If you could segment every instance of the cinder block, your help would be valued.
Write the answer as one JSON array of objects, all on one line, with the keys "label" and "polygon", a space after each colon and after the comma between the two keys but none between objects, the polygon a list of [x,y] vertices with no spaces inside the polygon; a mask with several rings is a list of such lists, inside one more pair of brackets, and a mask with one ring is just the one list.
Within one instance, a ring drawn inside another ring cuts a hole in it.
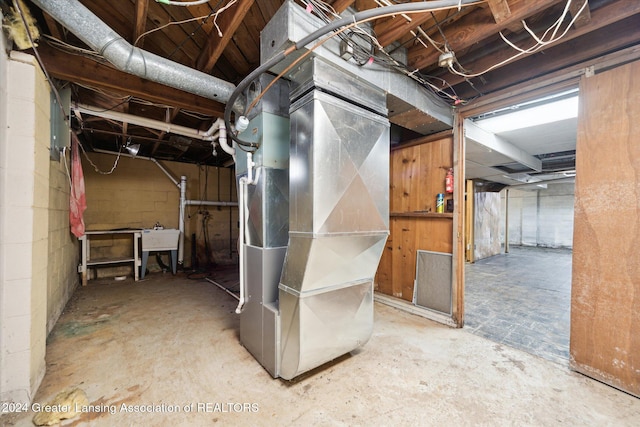
[{"label": "cinder block", "polygon": [[3,354],[3,362],[5,366],[11,366],[11,368],[3,372],[3,378],[2,379],[6,390],[27,390],[29,395],[25,397],[27,403],[31,396],[30,389],[30,355],[29,351],[24,351],[20,352]]},{"label": "cinder block", "polygon": [[22,316],[6,317],[4,318],[2,324],[3,333],[6,339],[4,349],[8,353],[18,353],[28,351],[31,343],[30,330],[31,319],[29,315],[20,315]]},{"label": "cinder block", "polygon": [[[46,268],[48,256],[48,238],[44,237],[32,243],[32,254],[33,266],[32,270],[34,274],[38,272],[44,272],[46,275]],[[31,277],[35,279],[34,275]],[[46,283],[46,279],[44,282]]]},{"label": "cinder block", "polygon": [[38,207],[48,209],[49,205],[49,187],[48,178],[38,174],[35,174],[34,179],[34,188],[33,203],[34,207]]},{"label": "cinder block", "polygon": [[51,145],[51,133],[48,106],[47,107],[47,113],[44,112],[40,109],[36,107],[35,112],[35,121],[34,127],[35,146],[39,148],[46,150],[47,154],[49,153],[49,148]]},{"label": "cinder block", "polygon": [[34,149],[35,151],[33,136],[18,134],[8,132],[6,146],[7,170],[12,171],[16,171],[24,174],[25,173],[33,174],[35,168],[35,164]]},{"label": "cinder block", "polygon": [[32,247],[31,243],[14,243],[14,244],[5,244],[5,280],[30,279],[32,272],[31,264],[32,262]]},{"label": "cinder block", "polygon": [[31,287],[31,279],[21,279],[17,280],[6,280],[3,287],[3,304],[2,311],[5,317],[26,316],[30,315]]},{"label": "cinder block", "polygon": [[8,207],[33,207],[33,195],[35,178],[31,172],[27,171],[19,171],[11,169],[6,171],[6,177],[8,185],[4,186],[6,202]]},{"label": "cinder block", "polygon": [[11,61],[8,63],[7,76],[7,84],[8,82],[7,92],[10,97],[29,100],[33,101],[35,98],[35,67],[31,64],[15,61]]},{"label": "cinder block", "polygon": [[5,217],[7,221],[7,226],[4,232],[4,237],[5,243],[9,244],[20,243],[27,244],[32,241],[33,231],[33,223],[34,213],[31,207],[16,206],[14,207],[7,207],[4,212]]}]

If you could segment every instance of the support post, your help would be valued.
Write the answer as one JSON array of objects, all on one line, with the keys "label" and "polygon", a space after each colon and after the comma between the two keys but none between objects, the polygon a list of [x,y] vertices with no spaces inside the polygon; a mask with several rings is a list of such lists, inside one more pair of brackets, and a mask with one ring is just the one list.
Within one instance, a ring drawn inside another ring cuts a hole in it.
[{"label": "support post", "polygon": [[505,253],[509,253],[509,190],[507,187],[506,191],[505,202]]}]

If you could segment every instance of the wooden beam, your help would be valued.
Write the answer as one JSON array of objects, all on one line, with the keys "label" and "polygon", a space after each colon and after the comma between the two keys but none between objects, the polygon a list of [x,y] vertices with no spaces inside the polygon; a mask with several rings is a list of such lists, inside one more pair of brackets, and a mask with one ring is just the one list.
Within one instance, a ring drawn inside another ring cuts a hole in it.
[{"label": "wooden beam", "polygon": [[454,204],[454,211],[452,235],[452,268],[453,270],[451,288],[452,292],[452,319],[458,328],[462,328],[464,325],[465,269],[465,217],[466,213],[465,198],[465,160],[466,144],[464,134],[463,120],[461,113],[456,113],[454,120],[453,153],[454,185],[454,192],[453,196]]},{"label": "wooden beam", "polygon": [[[176,118],[180,112],[180,108],[174,108],[170,113],[169,110],[166,111],[165,122],[172,123]],[[167,133],[166,131],[162,131],[158,136],[158,141],[155,142],[150,155],[152,157],[156,152],[160,145],[162,141],[166,137]]]},{"label": "wooden beam", "polygon": [[378,6],[375,0],[355,0],[355,6],[358,11],[363,11],[365,10],[377,8]]},{"label": "wooden beam", "polygon": [[[542,11],[563,0],[539,0],[535,2],[520,0],[515,0],[510,3],[511,15],[499,24],[496,24],[491,15],[485,12],[480,8],[462,18],[454,25],[449,26],[444,30],[452,51],[461,51],[479,43],[483,40],[492,36],[511,25]],[[408,55],[410,68],[423,69],[436,63],[440,54],[436,49],[428,51],[419,45],[410,49]]]},{"label": "wooden beam", "polygon": [[489,6],[493,16],[496,23],[499,24],[503,22],[509,18],[511,14],[510,8],[507,0],[486,0]]},{"label": "wooden beam", "polygon": [[[591,16],[590,9],[588,4],[588,0],[579,0],[571,3],[569,9],[571,16],[575,18],[580,11],[580,15],[574,23],[574,28],[579,28],[588,24],[591,20]],[[585,2],[587,4],[581,13],[580,10]]]},{"label": "wooden beam", "polygon": [[339,14],[343,12],[344,11],[356,1],[354,0],[335,0],[332,4],[333,9]]},{"label": "wooden beam", "polygon": [[394,18],[386,20],[375,26],[375,30],[379,43],[383,46],[387,46],[399,38],[405,35],[430,19],[432,15],[429,13],[422,14],[414,14],[410,15],[411,21],[408,21],[399,15]]},{"label": "wooden beam", "polygon": [[134,29],[132,37],[132,42],[138,47],[142,47],[144,43],[144,38],[137,43],[136,44],[136,40],[145,32],[146,28],[146,24],[148,8],[148,0],[135,0],[135,20]]},{"label": "wooden beam", "polygon": [[[564,38],[544,49],[544,56],[540,58],[541,52],[528,56],[524,56],[515,63],[511,63],[509,69],[503,73],[492,73],[494,77],[490,79],[502,87],[532,78],[544,74],[544,69],[554,70],[563,68],[563,64],[580,62],[629,45],[639,42],[640,36],[637,31],[640,12],[640,2],[630,2],[621,0],[596,10],[591,16],[591,21],[587,25],[569,31]],[[505,60],[513,55],[514,51],[502,50],[493,55],[485,57],[473,63],[461,63],[466,68],[475,72],[480,72],[495,64]],[[463,82],[465,78],[455,75],[450,75],[446,80],[453,86]],[[494,90],[498,89],[494,83],[489,82],[484,87],[479,86],[480,91],[486,91],[490,87]],[[600,32],[604,28],[610,28],[607,33]],[[489,79],[491,75],[487,74],[483,78]],[[569,47],[561,48],[564,44]],[[594,37],[590,34],[599,34]]]},{"label": "wooden beam", "polygon": [[43,11],[43,15],[46,23],[51,35],[56,39],[64,41],[65,39],[64,32],[62,26],[52,17],[48,13]]},{"label": "wooden beam", "polygon": [[206,45],[196,61],[196,68],[209,74],[227,46],[238,27],[242,22],[245,16],[254,2],[254,0],[238,0],[238,3],[221,13],[217,20],[222,36],[221,38],[215,28],[210,32]]},{"label": "wooden beam", "polygon": [[49,74],[53,77],[63,80],[88,85],[121,94],[134,96],[151,102],[174,106],[192,111],[210,115],[222,115],[224,111],[224,105],[216,101],[143,79],[117,70],[108,65],[96,62],[88,58],[63,52],[43,44],[37,49]]}]

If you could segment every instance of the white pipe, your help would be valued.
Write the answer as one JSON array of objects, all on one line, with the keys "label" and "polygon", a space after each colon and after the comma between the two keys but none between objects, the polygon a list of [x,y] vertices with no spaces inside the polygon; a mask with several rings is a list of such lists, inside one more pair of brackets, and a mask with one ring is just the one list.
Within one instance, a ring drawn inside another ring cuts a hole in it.
[{"label": "white pipe", "polygon": [[212,201],[196,200],[185,200],[185,205],[189,206],[190,205],[194,205],[215,206],[227,206],[229,207],[238,206],[237,202]]},{"label": "white pipe", "polygon": [[185,208],[186,194],[187,176],[181,176],[180,187],[180,199],[179,222],[179,227],[180,235],[179,233],[178,256],[178,264],[183,265],[184,261],[184,247],[185,215]]},{"label": "white pipe", "polygon": [[213,122],[211,126],[204,134],[205,136],[209,137],[213,135],[219,129],[221,125],[224,125],[224,120],[220,118],[219,118]]},{"label": "white pipe", "polygon": [[244,250],[245,244],[249,244],[246,234],[246,224],[248,221],[247,197],[249,184],[254,185],[257,183],[260,172],[259,168],[254,178],[253,171],[255,164],[252,159],[252,153],[247,151],[247,176],[244,176],[239,179],[239,221],[240,225],[239,236],[240,290],[240,296],[239,303],[236,309],[237,314],[241,314],[245,300],[245,285],[246,287]]},{"label": "white pipe", "polygon": [[207,278],[205,278],[205,280],[215,285],[233,297],[237,300],[239,300],[239,297],[228,289],[227,288],[211,279]]},{"label": "white pipe", "polygon": [[235,312],[241,315],[245,301],[245,294],[244,290],[245,286],[245,262],[244,258],[245,242],[245,225],[246,217],[245,219],[246,197],[247,177],[241,177],[239,180],[239,222],[240,226],[239,235],[239,267],[240,291],[239,302]]},{"label": "white pipe", "polygon": [[231,155],[233,158],[235,164],[235,149],[228,144],[226,128],[226,127],[223,120],[222,123],[219,127],[218,143],[219,143],[221,147],[226,153]]},{"label": "white pipe", "polygon": [[203,131],[162,121],[156,120],[115,111],[105,111],[97,107],[94,107],[83,104],[78,104],[74,109],[74,111],[113,120],[166,132],[184,136],[191,138],[200,139],[209,141],[213,140],[212,133],[208,135],[208,131]]}]

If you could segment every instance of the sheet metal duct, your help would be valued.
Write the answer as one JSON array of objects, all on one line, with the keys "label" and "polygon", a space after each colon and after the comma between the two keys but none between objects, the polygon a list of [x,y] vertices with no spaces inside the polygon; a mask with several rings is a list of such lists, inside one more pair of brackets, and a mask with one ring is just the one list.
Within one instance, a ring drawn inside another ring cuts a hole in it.
[{"label": "sheet metal duct", "polygon": [[32,0],[33,3],[40,7],[94,50],[100,54],[118,69],[133,75],[224,103],[228,100],[235,87],[232,83],[225,81],[133,46],[107,25],[77,0]]},{"label": "sheet metal duct", "polygon": [[[373,280],[388,233],[389,123],[386,116],[384,92],[343,74],[320,59],[312,57],[292,78],[299,88],[292,94],[291,116],[291,150],[289,243],[279,287],[281,325],[281,359],[280,376],[289,379],[364,345],[371,335],[373,326]],[[349,88],[365,106],[377,107],[378,111],[373,112],[326,92],[337,82]]]},{"label": "sheet metal duct", "polygon": [[[312,57],[302,63],[289,78],[291,83],[281,81],[269,91],[256,107],[247,130],[240,135],[245,141],[261,143],[253,158],[259,179],[248,191],[248,243],[242,248],[246,261],[246,301],[241,316],[240,338],[242,343],[273,376],[290,379],[364,345],[370,338],[373,327],[373,280],[388,234],[389,128],[384,91],[343,71],[321,58]],[[243,156],[237,156],[236,172],[239,178],[246,174],[247,166]],[[253,84],[256,92],[267,85],[273,78],[264,76]]]},{"label": "sheet metal duct", "polygon": [[[254,174],[258,177],[254,185],[249,185],[247,199],[246,243],[242,249],[245,261],[244,269],[246,300],[240,318],[240,340],[247,349],[274,377],[278,377],[280,354],[280,322],[278,302],[278,286],[288,242],[289,222],[289,146],[290,142],[289,115],[289,83],[285,80],[279,80],[254,109],[250,118],[248,130],[242,134],[245,139],[261,143],[260,148],[253,154]],[[238,180],[247,174],[246,158],[241,154],[236,155],[236,172]],[[253,84],[258,88],[265,87],[274,79],[266,74]]]},{"label": "sheet metal duct", "polygon": [[[339,37],[329,40],[321,46],[314,50],[314,55],[321,57],[343,72],[349,74],[351,78],[368,82],[385,92],[386,98],[382,105],[393,106],[393,114],[388,117],[390,121],[422,133],[435,132],[451,128],[453,124],[453,116],[451,107],[437,97],[430,94],[415,81],[398,72],[392,72],[385,66],[374,63],[363,67],[358,65],[353,61],[345,61],[340,55]],[[290,0],[286,0],[261,33],[261,61],[264,62],[286,47],[299,41],[311,32],[325,26],[324,22]],[[282,61],[270,70],[276,74],[281,72],[307,50],[301,49],[287,56],[286,60]],[[296,67],[286,76],[290,78]],[[350,11],[346,11],[341,15],[346,17]],[[359,25],[365,29],[368,24]]]}]

